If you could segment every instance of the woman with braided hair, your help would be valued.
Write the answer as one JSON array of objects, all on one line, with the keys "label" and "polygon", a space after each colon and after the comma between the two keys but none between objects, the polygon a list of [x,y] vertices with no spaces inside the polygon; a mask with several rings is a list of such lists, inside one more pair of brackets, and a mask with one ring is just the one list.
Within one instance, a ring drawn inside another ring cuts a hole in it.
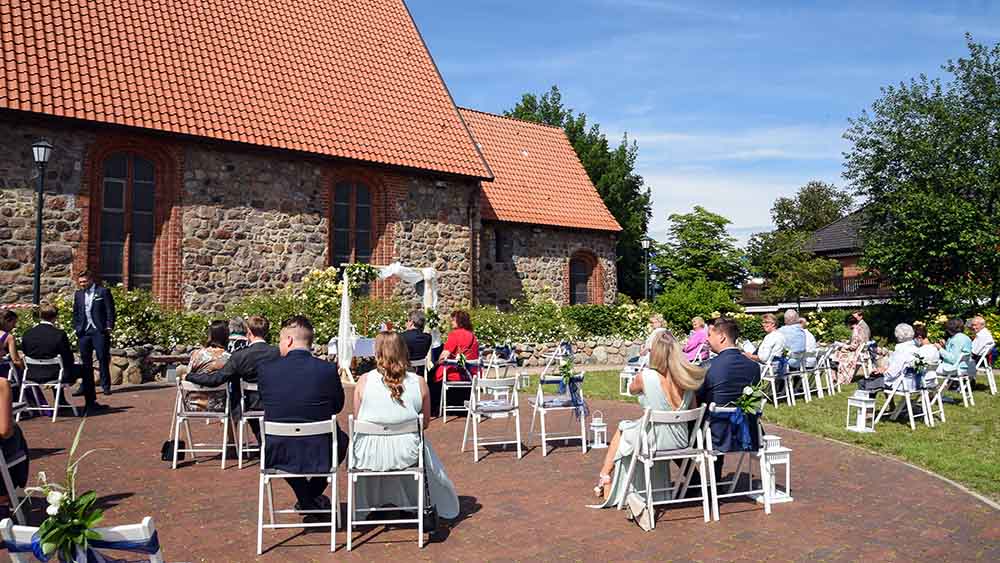
[{"label": "woman with braided hair", "polygon": [[[397,424],[414,420],[422,413],[425,425],[430,416],[430,399],[427,382],[410,370],[407,347],[401,334],[386,331],[379,334],[375,342],[376,369],[364,374],[356,385],[354,393],[354,415],[357,420],[383,425]],[[417,463],[419,454],[419,437],[413,434],[391,436],[375,435],[358,435],[352,442],[355,469],[374,471],[391,471],[412,467]],[[358,509],[391,506],[416,506],[419,492],[415,480],[410,477],[386,477],[378,479],[363,479],[358,481],[356,495]],[[425,437],[424,461],[430,504],[436,506],[440,516],[447,519],[458,517],[458,497],[441,463]]]}]

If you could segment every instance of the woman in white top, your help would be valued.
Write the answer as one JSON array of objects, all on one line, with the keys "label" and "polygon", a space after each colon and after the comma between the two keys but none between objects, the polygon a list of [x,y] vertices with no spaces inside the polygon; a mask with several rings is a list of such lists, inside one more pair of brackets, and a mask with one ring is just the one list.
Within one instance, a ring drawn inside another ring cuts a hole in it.
[{"label": "woman in white top", "polygon": [[[376,368],[362,376],[355,387],[354,398],[354,413],[357,420],[387,425],[415,420],[422,412],[425,425],[430,417],[429,389],[425,380],[409,370],[408,351],[402,336],[394,332],[381,332],[375,340]],[[355,468],[373,471],[388,471],[408,468],[417,464],[419,453],[419,437],[414,434],[389,436],[373,435],[359,435],[352,441]],[[356,491],[356,507],[360,509],[389,506],[416,506],[420,493],[413,477],[385,477],[377,479],[360,479]],[[431,505],[436,506],[440,516],[447,519],[456,518],[460,512],[457,494],[439,459],[425,436],[424,460],[425,472]]]},{"label": "woman in white top", "polygon": [[914,331],[914,338],[915,342],[918,347],[917,352],[923,359],[926,362],[930,364],[936,364],[940,363],[940,355],[938,349],[928,338],[926,326],[922,324],[918,324],[913,327]]},{"label": "woman in white top", "polygon": [[761,324],[766,335],[757,350],[755,354],[746,354],[749,358],[762,364],[776,361],[782,354],[785,348],[785,342],[784,337],[778,329],[776,316],[769,313],[762,316]]}]

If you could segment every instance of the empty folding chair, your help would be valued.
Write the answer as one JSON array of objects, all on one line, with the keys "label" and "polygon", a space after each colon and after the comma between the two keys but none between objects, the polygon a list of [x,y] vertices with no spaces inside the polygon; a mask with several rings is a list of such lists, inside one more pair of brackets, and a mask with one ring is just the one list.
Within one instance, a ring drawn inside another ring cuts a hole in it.
[{"label": "empty folding chair", "polygon": [[819,398],[823,399],[826,393],[832,395],[836,392],[834,380],[834,373],[832,368],[831,359],[835,349],[832,345],[831,347],[825,348],[819,348],[816,352],[816,363],[812,370],[814,382],[814,387]]},{"label": "empty folding chair", "polygon": [[[586,419],[583,403],[584,399],[582,389],[585,376],[584,371],[572,377],[573,383],[577,385],[579,390],[579,396],[574,398],[567,388],[566,394],[545,394],[544,390],[546,386],[560,386],[563,382],[562,376],[553,375],[544,375],[539,378],[535,397],[528,400],[533,410],[529,433],[534,433],[535,422],[536,418],[540,418],[540,435],[544,458],[548,454],[547,444],[552,441],[560,441],[567,442],[572,439],[580,439],[583,454],[587,452]],[[548,431],[545,417],[554,413],[566,413],[570,416],[576,416],[579,423],[579,432],[571,431],[555,433]]]},{"label": "empty folding chair", "polygon": [[[205,387],[183,380],[179,380],[176,394],[174,424],[172,430],[174,444],[172,468],[176,470],[179,453],[221,453],[221,468],[225,469],[230,431],[230,392],[229,385],[225,384],[215,387]],[[189,420],[217,421],[222,423],[222,442],[221,447],[204,443],[193,443]],[[221,411],[210,411],[194,410],[188,407],[188,394],[193,392],[212,393],[224,394],[224,404]],[[188,443],[186,448],[180,448],[179,439],[182,422],[186,433]]]},{"label": "empty folding chair", "polygon": [[[704,404],[698,408],[674,411],[664,411],[645,409],[643,416],[640,420],[637,444],[624,481],[628,489],[619,502],[617,509],[621,509],[629,492],[633,489],[636,466],[641,464],[644,475],[644,496],[646,508],[650,515],[651,527],[655,528],[655,506],[702,501],[704,522],[710,521],[710,499],[707,476],[712,472],[705,446],[702,423],[706,408]],[[658,426],[679,426],[691,427],[688,442],[684,448],[663,450],[656,450],[656,435]],[[685,494],[692,475],[695,470],[699,471],[701,495],[697,497],[689,497]],[[664,487],[655,487],[653,470],[656,463],[666,466],[667,482]],[[679,463],[679,476],[675,483],[670,479],[671,465],[675,462]],[[662,493],[660,500],[655,498],[656,493]]]},{"label": "empty folding chair", "polygon": [[[463,436],[462,451],[465,451],[469,430],[471,425],[473,437],[474,461],[478,463],[480,447],[492,445],[505,445],[516,444],[518,460],[522,457],[522,447],[519,406],[517,391],[517,378],[489,379],[476,377],[473,381],[473,391],[467,405],[469,413],[467,417],[465,431]],[[480,437],[479,428],[482,421],[494,419],[513,420],[516,440],[502,440],[498,437]],[[492,395],[497,391],[503,392],[495,394],[500,398],[486,399],[481,398],[485,392]]]},{"label": "empty folding chair", "polygon": [[977,375],[981,373],[986,376],[991,395],[997,395],[997,385],[994,370],[992,366],[990,353],[986,353],[979,357],[975,369]]},{"label": "empty folding chair", "polygon": [[260,443],[255,447],[251,447],[247,442],[248,438],[245,434],[245,430],[251,421],[256,421],[259,429],[263,421],[264,414],[263,410],[247,410],[246,394],[248,391],[256,393],[258,390],[257,382],[252,383],[240,380],[240,397],[241,415],[238,424],[237,452],[238,454],[238,468],[242,469],[244,456],[247,452],[256,452],[260,453]]},{"label": "empty folding chair", "polygon": [[[120,561],[106,556],[103,552],[107,550],[143,554],[144,560],[150,563],[163,563],[164,559],[152,517],[145,517],[141,523],[93,529],[101,538],[88,540],[88,550],[78,549],[74,556],[74,561]],[[33,537],[37,535],[39,528],[15,525],[10,519],[4,519],[0,524],[0,537],[13,563],[34,563],[38,561],[33,552]]]},{"label": "empty folding chair", "polygon": [[[426,497],[425,492],[423,415],[419,415],[417,419],[397,424],[386,425],[357,420],[351,415],[349,419],[349,431],[351,443],[348,456],[348,468],[347,547],[349,552],[353,547],[353,528],[357,526],[379,526],[389,524],[416,524],[418,532],[418,546],[422,549],[424,542],[423,515]],[[415,466],[383,471],[370,471],[357,468],[353,447],[359,435],[367,435],[396,436],[416,433],[419,437],[417,462]],[[374,507],[360,509],[355,506],[356,488],[360,480],[367,479],[410,477],[415,481],[418,502],[416,506],[400,506],[388,508]],[[389,520],[365,520],[365,515],[389,510],[407,512],[415,512],[415,518],[401,518]]]},{"label": "empty folding chair", "polygon": [[457,360],[449,358],[445,363],[448,365],[458,366],[459,370],[463,377],[463,380],[453,381],[448,381],[446,373],[442,381],[441,390],[439,412],[443,423],[448,423],[448,412],[466,412],[465,406],[449,406],[447,402],[447,395],[449,390],[469,389],[471,393],[472,385],[472,378],[480,373],[481,368],[481,364],[480,360],[466,360],[464,370]]},{"label": "empty folding chair", "polygon": [[[336,415],[329,420],[304,423],[284,423],[264,421],[261,430],[262,441],[261,446],[258,504],[257,543],[257,554],[261,555],[263,530],[268,529],[301,528],[330,528],[330,552],[335,550],[335,532],[339,514],[339,500],[336,474],[338,463],[337,455],[338,447]],[[268,466],[265,452],[268,435],[295,438],[330,435],[331,443],[331,463],[329,472],[304,474],[290,473]],[[293,479],[294,478],[324,478],[328,480],[332,489],[331,504],[330,508],[318,509],[276,509],[273,496],[272,481]],[[320,514],[329,515],[330,520],[325,522],[307,522],[285,523],[276,522],[276,515],[293,514],[297,516],[309,514]],[[264,524],[265,493],[267,500],[269,523]]]},{"label": "empty folding chair", "polygon": [[[26,392],[30,389],[34,395],[36,406],[26,406],[15,416],[18,422],[23,411],[52,411],[52,422],[56,421],[59,409],[70,408],[75,416],[80,416],[77,407],[71,403],[71,385],[63,382],[66,366],[63,366],[61,356],[49,359],[35,359],[24,356],[25,369],[24,376],[20,386],[18,402],[24,403]],[[58,364],[59,368],[58,377],[52,381],[44,383],[38,383],[28,379],[32,366],[53,366]],[[42,406],[45,388],[52,390],[54,399],[51,407]],[[89,376],[93,378],[93,374],[84,374],[84,377]]]},{"label": "empty folding chair", "polygon": [[[750,447],[744,450],[728,452],[723,452],[715,449],[711,429],[711,423],[714,418],[724,417],[729,424],[730,418],[738,409],[734,407],[718,407],[715,403],[711,403],[704,418],[705,443],[708,456],[708,463],[714,464],[718,458],[728,455],[738,455],[737,466],[731,479],[718,481],[714,469],[709,472],[709,485],[712,498],[712,512],[714,520],[719,521],[719,499],[745,496],[755,500],[759,496],[763,497],[765,513],[771,514],[770,499],[765,493],[768,484],[763,481],[767,478],[765,469],[762,447],[764,441],[762,428],[759,422],[760,413],[756,416],[748,416],[747,424],[756,425],[756,430],[751,428],[751,436],[756,435],[756,445],[751,441]],[[755,487],[752,455],[756,455],[761,481],[759,487]],[[744,475],[747,479],[747,487],[743,490],[736,491]]]},{"label": "empty folding chair", "polygon": [[[785,391],[791,394],[792,404],[795,405],[795,396],[802,396],[808,404],[811,400],[810,378],[811,372],[807,365],[810,360],[815,364],[815,352],[790,353],[788,356],[788,367],[785,375],[786,379],[786,383],[790,388]],[[797,390],[795,386],[797,380],[801,385],[801,390]],[[792,362],[798,365],[795,368],[791,367]]]}]

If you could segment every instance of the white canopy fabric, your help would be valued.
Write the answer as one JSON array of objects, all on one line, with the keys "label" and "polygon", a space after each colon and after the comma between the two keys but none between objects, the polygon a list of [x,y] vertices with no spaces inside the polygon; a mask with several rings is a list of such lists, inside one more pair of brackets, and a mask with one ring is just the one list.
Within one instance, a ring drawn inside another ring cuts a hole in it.
[{"label": "white canopy fabric", "polygon": [[[349,285],[348,275],[345,270],[342,282],[343,289],[338,331],[335,347],[342,376],[346,375],[347,380],[354,382],[353,374],[349,371],[354,356],[357,339],[356,331],[350,320],[350,313],[351,301],[349,293],[346,289]],[[382,268],[379,273],[379,279],[385,279],[394,276],[406,283],[414,285],[420,282],[424,282],[423,301],[423,308],[436,310],[438,302],[437,274],[435,268],[415,268],[404,266],[398,261]],[[439,333],[436,329],[432,334],[433,345],[438,346],[441,341]],[[334,348],[334,342],[330,341],[328,348],[332,352]]]}]

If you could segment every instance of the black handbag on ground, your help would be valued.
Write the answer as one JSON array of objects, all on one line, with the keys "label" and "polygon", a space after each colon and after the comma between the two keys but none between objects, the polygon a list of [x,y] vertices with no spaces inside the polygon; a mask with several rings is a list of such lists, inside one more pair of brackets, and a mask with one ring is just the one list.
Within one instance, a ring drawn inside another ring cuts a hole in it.
[{"label": "black handbag on ground", "polygon": [[437,530],[439,525],[439,516],[435,505],[432,505],[427,481],[426,468],[424,470],[424,484],[425,504],[422,516],[424,532],[433,532]]},{"label": "black handbag on ground", "polygon": [[[174,453],[174,440],[166,440],[161,447],[161,461],[172,462]],[[177,441],[179,451],[177,455],[178,462],[185,459],[185,452],[182,450],[186,449],[186,442],[182,440]]]}]

